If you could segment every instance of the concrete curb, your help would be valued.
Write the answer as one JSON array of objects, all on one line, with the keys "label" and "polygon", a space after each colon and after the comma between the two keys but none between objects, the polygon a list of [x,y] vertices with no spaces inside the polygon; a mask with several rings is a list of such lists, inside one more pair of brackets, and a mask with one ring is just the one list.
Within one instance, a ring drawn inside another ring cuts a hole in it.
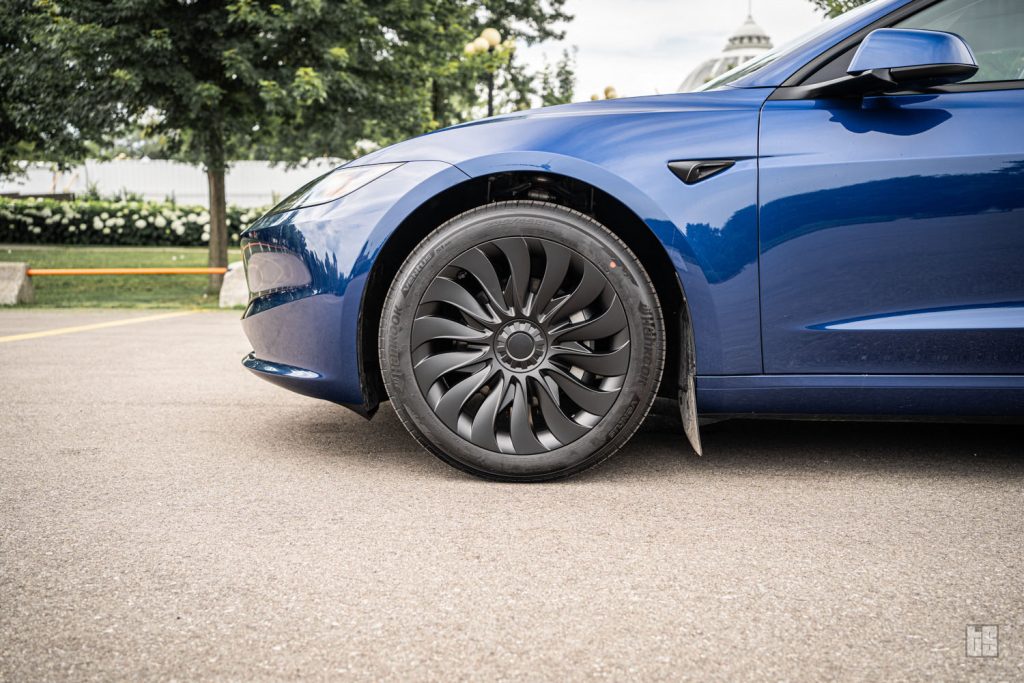
[{"label": "concrete curb", "polygon": [[227,273],[225,274],[219,296],[219,308],[228,308],[247,305],[249,298],[249,293],[244,268],[241,260],[229,264]]},{"label": "concrete curb", "polygon": [[27,274],[28,264],[17,262],[0,263],[0,305],[34,304],[34,291],[31,280]]}]

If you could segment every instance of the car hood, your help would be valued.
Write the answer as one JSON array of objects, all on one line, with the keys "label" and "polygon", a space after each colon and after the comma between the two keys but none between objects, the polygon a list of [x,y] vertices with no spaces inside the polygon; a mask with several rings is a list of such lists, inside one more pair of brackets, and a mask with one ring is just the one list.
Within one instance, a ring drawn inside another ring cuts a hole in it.
[{"label": "car hood", "polygon": [[[742,111],[758,111],[771,89],[745,89],[725,87],[714,91],[638,97],[576,103],[515,112],[445,128],[374,152],[352,162],[349,166],[425,160],[443,161],[455,165],[469,157],[510,151],[540,151],[563,152],[570,137],[577,149],[583,141],[592,146],[608,144],[600,132],[626,120],[639,124],[644,120],[685,119],[709,117]],[[579,140],[581,131],[593,131],[593,136],[584,141]]]}]

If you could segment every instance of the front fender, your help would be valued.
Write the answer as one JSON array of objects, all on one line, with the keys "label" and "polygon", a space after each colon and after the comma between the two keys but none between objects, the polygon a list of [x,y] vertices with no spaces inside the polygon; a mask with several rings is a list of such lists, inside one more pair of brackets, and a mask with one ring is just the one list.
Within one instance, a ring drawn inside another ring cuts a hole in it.
[{"label": "front fender", "polygon": [[[513,170],[556,173],[588,183],[621,201],[643,221],[667,251],[686,293],[693,317],[698,374],[758,374],[762,371],[758,285],[757,189],[758,114],[771,89],[726,89],[719,91],[588,102],[516,113],[445,129],[374,152],[354,164],[393,162],[416,158],[445,160],[474,177]],[[730,159],[737,162],[731,169],[693,185],[683,184],[667,167],[672,160]]]}]

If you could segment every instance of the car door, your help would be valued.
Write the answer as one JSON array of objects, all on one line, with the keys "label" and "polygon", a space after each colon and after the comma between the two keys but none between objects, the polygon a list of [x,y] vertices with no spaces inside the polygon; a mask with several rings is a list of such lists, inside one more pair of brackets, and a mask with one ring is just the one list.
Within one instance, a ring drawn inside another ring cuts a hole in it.
[{"label": "car door", "polygon": [[[942,0],[918,3],[921,10],[893,25],[953,32],[963,36],[974,52],[981,69],[970,81],[923,94],[902,94],[853,100],[823,99],[799,100],[769,99],[762,110],[759,147],[759,238],[764,372],[771,374],[1024,374],[1024,2],[1017,0]],[[820,82],[844,73],[855,45],[804,82]]]}]

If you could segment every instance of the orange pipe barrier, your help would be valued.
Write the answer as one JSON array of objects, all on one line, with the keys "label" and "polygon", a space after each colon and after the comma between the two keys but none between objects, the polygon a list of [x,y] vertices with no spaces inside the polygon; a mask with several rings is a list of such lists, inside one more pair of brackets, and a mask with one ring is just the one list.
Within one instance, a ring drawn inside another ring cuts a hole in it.
[{"label": "orange pipe barrier", "polygon": [[45,269],[29,268],[26,273],[30,276],[69,276],[92,275],[190,275],[213,274],[225,274],[228,269],[224,267],[169,267],[163,268],[155,267],[153,268],[65,268]]}]

